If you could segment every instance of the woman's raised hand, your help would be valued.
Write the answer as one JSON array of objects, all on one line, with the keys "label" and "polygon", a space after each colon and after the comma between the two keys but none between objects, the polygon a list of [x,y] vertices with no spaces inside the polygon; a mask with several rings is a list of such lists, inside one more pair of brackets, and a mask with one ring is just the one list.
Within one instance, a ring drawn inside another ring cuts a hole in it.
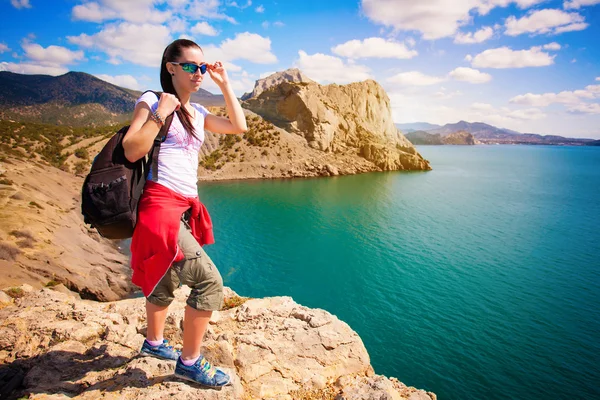
[{"label": "woman's raised hand", "polygon": [[160,97],[157,109],[158,114],[164,119],[165,119],[172,113],[180,108],[181,104],[179,100],[175,95],[168,93],[163,92]]},{"label": "woman's raised hand", "polygon": [[228,83],[228,76],[226,71],[223,65],[219,60],[213,64],[209,64],[207,69],[212,80],[220,87]]}]

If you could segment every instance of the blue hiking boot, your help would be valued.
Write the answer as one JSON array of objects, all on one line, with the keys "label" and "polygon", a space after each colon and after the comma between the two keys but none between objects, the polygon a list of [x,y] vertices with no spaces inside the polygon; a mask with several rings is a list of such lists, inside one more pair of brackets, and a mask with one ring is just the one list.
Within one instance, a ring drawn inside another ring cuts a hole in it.
[{"label": "blue hiking boot", "polygon": [[207,361],[205,357],[201,355],[195,364],[191,366],[184,365],[180,357],[177,362],[174,374],[178,378],[194,382],[205,387],[218,389],[229,384],[230,382],[230,376],[219,369],[214,367]]},{"label": "blue hiking boot", "polygon": [[168,345],[168,341],[163,339],[163,343],[157,346],[152,346],[145,340],[142,347],[140,351],[140,356],[149,356],[154,357],[165,360],[170,360],[175,361],[179,359],[181,352]]}]

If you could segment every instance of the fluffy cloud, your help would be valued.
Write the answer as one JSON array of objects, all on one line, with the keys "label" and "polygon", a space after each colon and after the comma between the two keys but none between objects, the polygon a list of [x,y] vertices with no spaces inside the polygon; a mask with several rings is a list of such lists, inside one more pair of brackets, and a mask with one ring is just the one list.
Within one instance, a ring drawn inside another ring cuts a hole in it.
[{"label": "fluffy cloud", "polygon": [[526,16],[519,19],[513,16],[507,18],[505,25],[506,29],[505,33],[510,36],[516,36],[524,33],[537,34],[543,34],[550,33],[554,34],[576,30],[582,30],[588,27],[584,17],[577,13],[569,13],[561,10],[553,9],[545,9],[531,12]]},{"label": "fluffy cloud", "polygon": [[424,39],[435,39],[452,36],[456,33],[459,27],[464,25],[472,19],[471,13],[476,11],[481,15],[485,15],[492,9],[496,7],[505,7],[514,2],[521,8],[527,8],[546,0],[423,0],[419,1],[409,0],[361,0],[362,11],[371,21],[403,31],[420,31]]},{"label": "fluffy cloud", "polygon": [[104,52],[109,56],[108,63],[119,64],[124,60],[135,64],[147,66],[159,66],[164,48],[171,42],[171,37],[168,28],[162,25],[144,24],[133,24],[128,22],[124,22],[119,24],[112,24],[108,25],[101,31],[93,35],[82,34],[78,36],[70,36],[66,38],[71,42],[85,48],[95,48]]},{"label": "fluffy cloud", "polygon": [[0,54],[11,50],[5,43],[0,43]]},{"label": "fluffy cloud", "polygon": [[73,51],[61,46],[54,46],[54,45],[44,48],[41,45],[24,41],[22,45],[25,52],[25,56],[31,60],[42,65],[51,66],[57,66],[71,64],[84,59],[84,55],[83,51]]},{"label": "fluffy cloud", "polygon": [[595,79],[596,81],[600,81],[600,77],[596,77]]},{"label": "fluffy cloud", "polygon": [[220,50],[222,52],[224,60],[244,59],[254,63],[265,64],[275,63],[278,61],[276,56],[271,51],[271,40],[267,37],[263,37],[257,34],[247,32],[236,34],[235,39],[227,39],[221,43]]},{"label": "fluffy cloud", "polygon": [[533,106],[540,107],[544,107],[553,104],[575,104],[580,103],[582,99],[594,99],[597,95],[594,91],[595,85],[590,85],[584,90],[568,91],[564,91],[557,93],[551,93],[537,94],[529,93],[516,96],[510,99],[510,103]]},{"label": "fluffy cloud", "polygon": [[264,13],[265,9],[263,5],[261,5],[257,7],[256,6],[255,11],[258,13]]},{"label": "fluffy cloud", "polygon": [[225,20],[233,24],[237,24],[235,19],[221,12],[222,5],[219,0],[189,0],[191,1],[181,2],[183,6],[179,8],[175,8],[175,11],[192,19],[208,19]]},{"label": "fluffy cloud", "polygon": [[309,55],[305,52],[301,50],[298,52],[299,58],[294,62],[294,66],[298,68],[310,78],[320,83],[333,83],[344,84],[352,82],[361,81],[372,78],[368,67],[356,64],[347,64],[340,58],[320,53]]},{"label": "fluffy cloud", "polygon": [[103,74],[94,75],[98,78],[105,81],[121,87],[137,90],[141,90],[143,88],[134,77],[130,75],[120,75],[114,76]]},{"label": "fluffy cloud", "polygon": [[565,9],[578,9],[584,6],[588,6],[598,4],[600,4],[600,0],[567,0],[569,1],[565,1],[563,5]]},{"label": "fluffy cloud", "polygon": [[575,114],[600,114],[600,104],[598,103],[582,103],[569,107],[567,111],[570,113]]},{"label": "fluffy cloud", "polygon": [[482,103],[476,102],[478,103],[474,103],[471,105],[471,109],[478,111],[493,111],[494,109],[495,108],[491,105],[487,103]]},{"label": "fluffy cloud", "polygon": [[476,84],[489,82],[492,78],[492,76],[486,73],[481,72],[475,69],[470,68],[466,67],[459,67],[449,73],[450,77],[456,80],[463,81]]},{"label": "fluffy cloud", "polygon": [[16,73],[25,74],[39,74],[50,75],[55,76],[64,74],[68,72],[68,68],[60,66],[56,66],[40,65],[28,63],[22,63],[0,62],[0,71],[8,71]]},{"label": "fluffy cloud", "polygon": [[29,1],[30,0],[11,0],[11,4],[16,8],[19,9],[26,8],[30,8],[32,7]]},{"label": "fluffy cloud", "polygon": [[554,42],[547,44],[543,46],[543,49],[550,50],[554,50],[556,51],[561,49],[561,45],[555,42]]},{"label": "fluffy cloud", "polygon": [[468,44],[481,43],[489,39],[493,36],[494,32],[493,27],[484,27],[474,33],[471,32],[467,33],[459,33],[455,36],[454,43],[461,44]]},{"label": "fluffy cloud", "polygon": [[118,19],[136,23],[160,23],[164,22],[171,17],[171,13],[157,10],[154,7],[155,0],[130,0],[126,1],[112,0],[99,0],[76,5],[72,10],[72,19],[95,22],[99,22]]},{"label": "fluffy cloud", "polygon": [[525,120],[537,120],[545,118],[547,115],[539,109],[535,108],[528,109],[523,109],[511,111],[506,114],[507,117],[516,119]]},{"label": "fluffy cloud", "polygon": [[426,75],[418,71],[410,71],[408,72],[399,73],[387,79],[388,82],[397,84],[403,86],[427,86],[436,84],[445,81],[445,77],[439,77]]},{"label": "fluffy cloud", "polygon": [[365,58],[386,58],[409,59],[418,55],[417,51],[408,49],[405,44],[377,37],[372,37],[362,40],[352,40],[336,46],[331,49],[333,53],[343,57],[354,59]]},{"label": "fluffy cloud", "polygon": [[217,36],[218,32],[211,26],[206,22],[204,20],[203,22],[199,22],[191,28],[191,32],[196,34],[200,34],[210,36]]},{"label": "fluffy cloud", "polygon": [[553,64],[555,56],[542,51],[542,47],[533,47],[528,50],[513,50],[507,47],[500,47],[502,48],[489,49],[473,57],[468,56],[472,66],[480,68],[515,68],[534,67],[547,66]]}]

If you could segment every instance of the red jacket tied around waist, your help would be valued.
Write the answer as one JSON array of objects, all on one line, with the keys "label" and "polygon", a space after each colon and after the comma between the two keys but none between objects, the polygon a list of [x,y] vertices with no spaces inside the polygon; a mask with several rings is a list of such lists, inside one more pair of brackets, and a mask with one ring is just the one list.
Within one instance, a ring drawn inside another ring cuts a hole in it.
[{"label": "red jacket tied around waist", "polygon": [[138,217],[131,244],[131,266],[133,271],[132,282],[142,288],[144,296],[148,297],[173,263],[181,260],[185,257],[177,245],[181,217],[184,212],[191,208],[191,215],[189,223],[192,234],[200,245],[213,244],[214,238],[210,216],[205,206],[199,201],[198,197],[186,197],[157,183],[148,181],[138,205]]}]

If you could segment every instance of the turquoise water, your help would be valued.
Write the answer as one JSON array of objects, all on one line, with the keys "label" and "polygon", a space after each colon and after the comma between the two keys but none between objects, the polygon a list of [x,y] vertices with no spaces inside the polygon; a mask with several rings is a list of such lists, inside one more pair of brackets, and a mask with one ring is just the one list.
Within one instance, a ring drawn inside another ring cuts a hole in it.
[{"label": "turquoise water", "polygon": [[217,244],[205,248],[220,269],[226,284],[242,295],[255,297],[289,295],[303,305],[326,309],[348,323],[363,339],[376,373],[397,377],[406,384],[438,393],[439,399],[549,399],[600,398],[600,228],[600,148],[512,146],[425,146],[418,149],[431,163],[434,171],[421,173],[380,173],[324,179],[233,182],[201,185],[200,195],[214,219]]}]

